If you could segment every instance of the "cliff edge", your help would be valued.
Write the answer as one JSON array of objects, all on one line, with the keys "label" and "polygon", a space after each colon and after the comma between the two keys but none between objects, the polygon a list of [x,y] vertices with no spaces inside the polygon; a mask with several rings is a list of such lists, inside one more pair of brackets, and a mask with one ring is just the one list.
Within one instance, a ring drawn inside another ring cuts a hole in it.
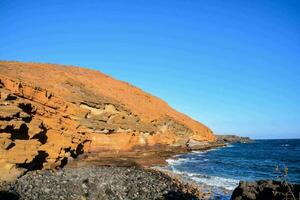
[{"label": "cliff edge", "polygon": [[97,71],[77,67],[49,64],[13,62],[0,61],[0,180],[8,180],[16,177],[26,170],[42,169],[62,167],[71,159],[75,158],[80,154],[87,151],[103,151],[116,152],[129,151],[138,147],[150,147],[159,145],[177,148],[178,147],[186,148],[188,141],[215,141],[215,137],[208,127],[173,109],[165,102],[125,82],[119,81]]}]

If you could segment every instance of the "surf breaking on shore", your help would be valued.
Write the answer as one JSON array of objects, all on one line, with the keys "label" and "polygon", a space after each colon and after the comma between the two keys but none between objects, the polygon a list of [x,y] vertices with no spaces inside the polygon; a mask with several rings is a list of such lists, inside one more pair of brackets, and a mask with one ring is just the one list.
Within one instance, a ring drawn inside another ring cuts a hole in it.
[{"label": "surf breaking on shore", "polygon": [[[215,198],[230,199],[231,194],[234,189],[238,186],[239,180],[235,179],[209,175],[206,174],[189,172],[188,170],[182,170],[177,167],[183,165],[187,165],[190,163],[194,163],[201,162],[198,158],[196,161],[195,156],[196,156],[204,162],[208,160],[204,155],[208,152],[213,151],[217,151],[224,147],[220,147],[216,148],[203,151],[193,151],[184,155],[192,155],[195,157],[182,157],[182,154],[173,156],[165,161],[169,164],[163,167],[158,167],[158,169],[167,172],[171,175],[173,173],[180,176],[183,180],[187,181],[191,181],[195,183],[201,187],[203,191],[209,191],[211,198]],[[227,145],[227,147],[232,147],[232,145]]]}]

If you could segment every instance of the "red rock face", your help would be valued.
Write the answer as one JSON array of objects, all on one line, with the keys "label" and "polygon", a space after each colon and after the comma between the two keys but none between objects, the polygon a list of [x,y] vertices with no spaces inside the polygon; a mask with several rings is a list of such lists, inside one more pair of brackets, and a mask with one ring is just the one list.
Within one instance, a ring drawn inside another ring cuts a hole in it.
[{"label": "red rock face", "polygon": [[163,101],[127,83],[116,80],[99,72],[82,68],[66,66],[45,64],[12,62],[0,62],[0,173],[3,179],[7,179],[17,175],[24,169],[35,169],[50,168],[64,165],[68,159],[73,158],[84,151],[129,151],[137,146],[167,145],[184,147],[189,139],[201,141],[214,141],[215,138],[211,130],[204,125],[173,109]]}]

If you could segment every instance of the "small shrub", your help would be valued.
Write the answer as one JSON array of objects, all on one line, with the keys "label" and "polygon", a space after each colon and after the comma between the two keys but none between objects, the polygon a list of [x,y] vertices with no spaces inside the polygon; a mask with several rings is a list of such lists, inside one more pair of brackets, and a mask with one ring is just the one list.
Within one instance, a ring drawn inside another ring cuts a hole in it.
[{"label": "small shrub", "polygon": [[275,168],[276,177],[278,181],[280,181],[283,186],[287,188],[287,191],[285,195],[285,199],[283,200],[297,200],[293,192],[293,186],[288,183],[288,168],[287,166],[281,167],[278,164]]}]

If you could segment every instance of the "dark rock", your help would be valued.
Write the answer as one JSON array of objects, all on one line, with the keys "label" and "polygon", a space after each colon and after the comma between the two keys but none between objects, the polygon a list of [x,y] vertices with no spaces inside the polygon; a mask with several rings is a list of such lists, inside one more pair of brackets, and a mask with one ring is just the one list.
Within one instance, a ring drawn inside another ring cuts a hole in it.
[{"label": "dark rock", "polygon": [[233,191],[232,195],[231,200],[284,200],[282,199],[290,200],[288,199],[294,200],[299,199],[300,189],[300,184],[289,184],[285,181],[283,182],[268,180],[260,180],[262,181],[252,182],[246,182],[242,181],[240,182],[238,187]]},{"label": "dark rock", "polygon": [[149,169],[133,167],[114,167],[86,166],[88,167],[72,168],[67,168],[63,169],[58,173],[52,170],[32,171],[19,178],[16,182],[11,185],[9,189],[0,193],[0,199],[41,200],[60,199],[73,200],[84,199],[88,200],[107,199],[107,200],[114,199],[114,200],[121,199],[157,199],[161,200],[170,199],[195,200],[200,199],[199,195],[188,186],[184,186],[179,184],[169,176],[161,172]]},{"label": "dark rock", "polygon": [[248,143],[254,141],[252,140],[248,137],[244,137],[233,135],[216,135],[217,139],[217,143]]}]

